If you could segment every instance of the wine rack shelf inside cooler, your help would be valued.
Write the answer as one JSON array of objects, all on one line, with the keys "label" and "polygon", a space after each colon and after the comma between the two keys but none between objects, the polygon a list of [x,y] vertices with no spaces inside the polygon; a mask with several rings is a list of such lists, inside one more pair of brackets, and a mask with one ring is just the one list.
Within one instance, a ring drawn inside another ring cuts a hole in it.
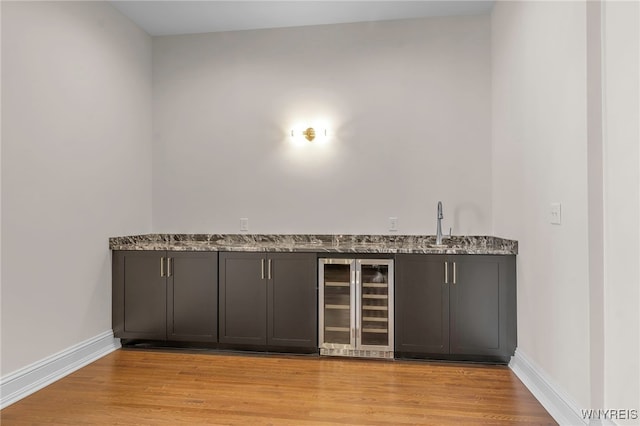
[{"label": "wine rack shelf inside cooler", "polygon": [[327,331],[346,332],[350,332],[350,328],[346,327],[330,327],[328,326],[324,328]]}]

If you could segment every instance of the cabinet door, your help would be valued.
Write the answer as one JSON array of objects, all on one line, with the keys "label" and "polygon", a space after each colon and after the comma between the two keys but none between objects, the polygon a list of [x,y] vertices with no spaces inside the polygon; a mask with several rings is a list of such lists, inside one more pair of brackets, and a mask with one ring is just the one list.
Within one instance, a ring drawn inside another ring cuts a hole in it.
[{"label": "cabinet door", "polygon": [[219,339],[220,343],[259,345],[266,345],[267,315],[267,293],[266,256],[258,253],[224,252],[219,254]]},{"label": "cabinet door", "polygon": [[395,321],[395,351],[401,353],[444,354],[449,353],[449,285],[445,283],[445,266],[446,256],[438,255],[405,254],[396,256],[395,266],[396,270],[395,295],[396,302]]},{"label": "cabinet door", "polygon": [[168,296],[167,305],[167,334],[169,340],[184,341],[213,342],[217,341],[217,282],[218,276],[217,269],[217,252],[167,252],[167,281]]},{"label": "cabinet door", "polygon": [[150,251],[114,251],[113,272],[113,327],[115,336],[121,338],[135,338],[155,340],[166,340],[166,284],[164,258],[166,252]]},{"label": "cabinet door", "polygon": [[450,286],[451,308],[451,354],[489,355],[504,356],[512,355],[515,348],[515,259],[511,256],[501,256],[461,255],[452,257],[452,282]]},{"label": "cabinet door", "polygon": [[267,302],[267,316],[268,320],[267,345],[278,346],[305,347],[310,348],[317,347],[317,280],[316,257],[315,253],[274,253],[268,255],[267,273],[269,280]]}]

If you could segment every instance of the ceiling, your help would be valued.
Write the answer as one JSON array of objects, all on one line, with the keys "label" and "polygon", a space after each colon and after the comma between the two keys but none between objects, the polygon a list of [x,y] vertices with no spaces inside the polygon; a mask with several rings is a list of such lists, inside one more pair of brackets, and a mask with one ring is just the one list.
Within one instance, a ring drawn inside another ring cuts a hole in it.
[{"label": "ceiling", "polygon": [[114,6],[152,36],[201,33],[328,24],[377,21],[429,17],[435,16],[474,15],[490,13],[494,1],[475,0],[467,1],[456,0],[438,1],[433,0],[411,1],[396,0],[392,1],[343,0],[335,1],[302,0],[292,1],[252,1],[236,0],[234,1],[110,1]]}]

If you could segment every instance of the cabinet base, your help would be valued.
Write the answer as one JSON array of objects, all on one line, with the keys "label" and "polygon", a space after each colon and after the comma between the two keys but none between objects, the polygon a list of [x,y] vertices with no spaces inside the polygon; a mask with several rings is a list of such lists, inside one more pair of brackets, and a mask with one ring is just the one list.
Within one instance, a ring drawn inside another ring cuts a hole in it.
[{"label": "cabinet base", "polygon": [[414,360],[444,362],[455,362],[497,364],[508,364],[511,359],[510,355],[501,356],[473,355],[430,354],[411,352],[405,352],[378,350],[364,350],[319,348],[315,347],[305,348],[224,344],[218,343],[162,341],[141,339],[120,339],[123,349],[158,350],[174,350],[197,353],[208,352],[214,353],[231,352],[240,353],[248,355],[266,354],[303,355],[327,356],[350,357],[389,360]]},{"label": "cabinet base", "polygon": [[490,364],[508,364],[511,359],[510,355],[505,356],[487,355],[462,355],[440,354],[430,354],[406,352],[395,352],[395,359],[412,360],[439,361],[446,362],[464,362]]},{"label": "cabinet base", "polygon": [[233,352],[249,354],[285,354],[318,355],[318,347],[292,347],[278,346],[256,345],[245,345],[227,344],[211,342],[193,342],[171,341],[165,341],[142,339],[121,339],[121,344],[123,348],[128,349],[171,350],[176,350],[188,352],[213,352],[217,353],[224,352]]},{"label": "cabinet base", "polygon": [[324,348],[320,348],[320,355],[327,356],[355,357],[368,358],[390,359],[394,359],[394,351],[370,350],[344,349]]}]

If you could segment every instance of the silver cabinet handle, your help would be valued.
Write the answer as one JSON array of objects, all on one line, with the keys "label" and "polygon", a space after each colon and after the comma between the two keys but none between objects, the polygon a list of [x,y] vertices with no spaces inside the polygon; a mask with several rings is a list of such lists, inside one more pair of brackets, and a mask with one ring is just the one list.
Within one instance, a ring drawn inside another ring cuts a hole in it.
[{"label": "silver cabinet handle", "polygon": [[457,278],[457,271],[456,262],[453,262],[453,284],[456,284]]},{"label": "silver cabinet handle", "polygon": [[265,260],[263,257],[261,260],[261,279],[265,280]]},{"label": "silver cabinet handle", "polygon": [[448,263],[446,260],[444,263],[444,283],[447,284],[449,283],[448,270]]},{"label": "silver cabinet handle", "polygon": [[164,257],[161,257],[160,260],[160,275],[161,277],[165,277],[164,270]]},{"label": "silver cabinet handle", "polygon": [[268,259],[268,279],[271,280],[272,278],[272,272],[271,274],[272,268],[272,260],[270,259]]},{"label": "silver cabinet handle", "polygon": [[167,277],[171,277],[172,275],[172,262],[173,258],[168,257],[167,260]]}]

